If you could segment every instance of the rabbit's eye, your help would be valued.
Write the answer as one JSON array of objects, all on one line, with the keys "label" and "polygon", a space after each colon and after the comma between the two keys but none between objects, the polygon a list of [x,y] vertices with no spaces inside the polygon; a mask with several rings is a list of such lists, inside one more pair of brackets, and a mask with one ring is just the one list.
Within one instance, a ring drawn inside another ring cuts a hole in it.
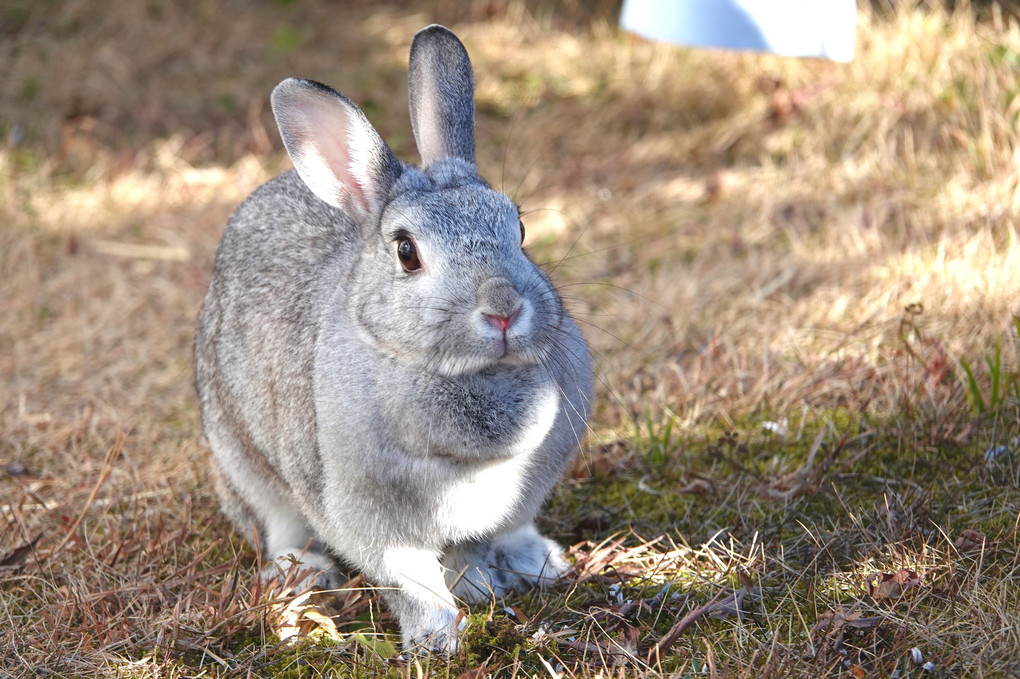
[{"label": "rabbit's eye", "polygon": [[403,269],[408,272],[418,271],[421,267],[421,263],[419,259],[416,247],[412,239],[408,237],[403,237],[398,240],[397,249],[397,255]]},{"label": "rabbit's eye", "polygon": [[525,237],[525,228],[523,222],[524,221],[519,220],[520,227],[521,243],[523,244]]}]

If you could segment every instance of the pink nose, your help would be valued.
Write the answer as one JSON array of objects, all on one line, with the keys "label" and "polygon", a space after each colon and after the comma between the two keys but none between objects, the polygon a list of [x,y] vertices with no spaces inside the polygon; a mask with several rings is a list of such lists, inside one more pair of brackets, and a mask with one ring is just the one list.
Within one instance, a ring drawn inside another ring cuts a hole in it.
[{"label": "pink nose", "polygon": [[490,325],[504,333],[506,332],[516,316],[516,314],[509,317],[485,313],[484,315],[487,321]]}]

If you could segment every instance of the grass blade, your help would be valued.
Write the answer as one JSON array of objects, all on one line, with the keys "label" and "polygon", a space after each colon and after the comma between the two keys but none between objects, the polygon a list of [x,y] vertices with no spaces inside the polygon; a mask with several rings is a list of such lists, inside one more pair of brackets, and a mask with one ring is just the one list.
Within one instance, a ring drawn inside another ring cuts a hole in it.
[{"label": "grass blade", "polygon": [[974,374],[966,359],[961,357],[960,362],[963,369],[967,377],[969,394],[972,405],[978,414],[982,414],[986,412],[987,408]]}]

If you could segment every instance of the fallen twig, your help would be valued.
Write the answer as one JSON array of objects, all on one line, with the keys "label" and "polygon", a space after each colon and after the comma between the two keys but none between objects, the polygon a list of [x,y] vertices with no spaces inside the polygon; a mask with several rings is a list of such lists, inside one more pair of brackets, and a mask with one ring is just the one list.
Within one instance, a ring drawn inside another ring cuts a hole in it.
[{"label": "fallen twig", "polygon": [[649,665],[658,664],[663,655],[668,651],[684,631],[705,614],[715,610],[717,602],[725,591],[720,591],[707,603],[691,611],[675,624],[648,652],[647,661]]}]

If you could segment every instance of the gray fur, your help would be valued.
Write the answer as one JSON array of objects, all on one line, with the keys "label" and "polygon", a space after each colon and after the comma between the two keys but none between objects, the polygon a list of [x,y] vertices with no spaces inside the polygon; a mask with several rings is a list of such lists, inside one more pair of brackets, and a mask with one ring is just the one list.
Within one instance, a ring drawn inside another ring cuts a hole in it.
[{"label": "gray fur", "polygon": [[[459,617],[454,595],[470,602],[553,581],[567,568],[558,547],[535,532],[533,520],[576,449],[587,425],[593,384],[588,348],[546,276],[522,252],[516,205],[482,181],[473,163],[473,82],[466,52],[450,31],[433,25],[415,36],[409,80],[413,100],[439,103],[444,120],[420,114],[415,121],[416,140],[429,139],[422,169],[401,165],[354,104],[326,86],[290,78],[274,90],[273,108],[295,167],[256,190],[232,216],[222,239],[195,338],[195,372],[204,429],[212,450],[224,512],[247,539],[257,532],[270,577],[296,558],[319,572],[315,584],[335,583],[334,557],[362,571],[384,594],[401,623],[405,646],[443,652],[457,650]],[[395,253],[400,236],[413,237],[422,265],[421,271],[404,272]],[[492,318],[510,322],[505,333]]]},{"label": "gray fur", "polygon": [[464,46],[452,32],[440,25],[433,25],[419,31],[412,42],[409,61],[409,101],[413,131],[422,161],[422,166],[428,167],[436,160],[447,157],[457,157],[474,164],[475,154],[474,117],[475,113],[473,69]]}]

